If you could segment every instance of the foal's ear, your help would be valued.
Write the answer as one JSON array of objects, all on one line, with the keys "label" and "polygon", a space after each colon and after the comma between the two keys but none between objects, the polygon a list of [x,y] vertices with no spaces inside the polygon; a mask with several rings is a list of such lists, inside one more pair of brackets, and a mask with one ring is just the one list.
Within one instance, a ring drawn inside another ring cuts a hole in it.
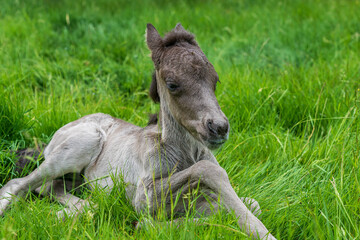
[{"label": "foal's ear", "polygon": [[146,41],[149,48],[152,52],[155,51],[156,51],[163,46],[163,42],[161,37],[158,32],[152,24],[148,23],[147,25],[146,34]]},{"label": "foal's ear", "polygon": [[180,31],[178,32],[182,31],[186,31],[181,24],[182,23],[177,23],[177,25],[175,27],[175,31]]},{"label": "foal's ear", "polygon": [[156,68],[158,68],[160,63],[161,50],[163,49],[163,41],[161,37],[158,32],[152,24],[148,23],[147,25],[146,34],[146,41],[149,49],[150,49],[153,62],[154,62]]}]

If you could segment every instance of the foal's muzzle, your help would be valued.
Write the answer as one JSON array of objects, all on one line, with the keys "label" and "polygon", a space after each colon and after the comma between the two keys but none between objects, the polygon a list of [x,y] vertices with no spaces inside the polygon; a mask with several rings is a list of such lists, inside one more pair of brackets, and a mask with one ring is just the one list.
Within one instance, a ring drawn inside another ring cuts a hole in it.
[{"label": "foal's muzzle", "polygon": [[223,144],[225,143],[228,138],[229,128],[229,123],[227,119],[225,118],[224,120],[220,121],[215,121],[212,119],[208,119],[206,122],[206,126],[208,133],[208,139],[205,141],[207,142],[210,149],[214,149],[219,147]]},{"label": "foal's muzzle", "polygon": [[221,137],[227,135],[227,134],[229,130],[229,125],[228,121],[224,121],[219,123],[215,123],[213,120],[209,119],[206,124],[208,130],[211,134],[212,135]]}]

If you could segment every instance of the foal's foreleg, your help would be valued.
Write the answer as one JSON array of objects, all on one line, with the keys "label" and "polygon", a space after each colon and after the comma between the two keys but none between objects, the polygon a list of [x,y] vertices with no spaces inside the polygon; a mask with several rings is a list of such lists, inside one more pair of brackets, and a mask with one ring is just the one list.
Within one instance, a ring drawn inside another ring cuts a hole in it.
[{"label": "foal's foreleg", "polygon": [[196,187],[198,182],[205,186],[206,189],[209,189],[220,196],[221,203],[230,211],[234,211],[238,219],[238,223],[247,233],[247,234],[255,239],[275,239],[269,232],[261,221],[255,216],[252,213],[245,205],[232,188],[225,170],[209,161],[200,161],[189,168],[177,173],[166,179],[158,180],[154,182],[148,181],[144,183],[147,193],[141,193],[141,187],[138,191],[135,206],[139,207],[139,206],[143,205],[144,201],[149,201],[150,209],[153,213],[159,204],[158,201],[161,200],[164,193],[168,194],[170,191],[174,193],[180,191],[190,185],[191,186]]},{"label": "foal's foreleg", "polygon": [[237,195],[233,189],[229,181],[226,171],[220,167],[207,161],[199,161],[191,170],[191,179],[198,179],[209,188],[220,195],[221,203],[229,210],[234,212],[238,218],[238,222],[239,226],[243,228],[247,233],[249,235],[256,239],[258,238],[263,239],[275,239],[260,220],[255,216],[251,212],[245,205]]},{"label": "foal's foreleg", "polygon": [[247,206],[254,215],[258,217],[262,212],[259,204],[256,200],[251,198],[246,197],[242,197],[240,198],[243,203]]}]

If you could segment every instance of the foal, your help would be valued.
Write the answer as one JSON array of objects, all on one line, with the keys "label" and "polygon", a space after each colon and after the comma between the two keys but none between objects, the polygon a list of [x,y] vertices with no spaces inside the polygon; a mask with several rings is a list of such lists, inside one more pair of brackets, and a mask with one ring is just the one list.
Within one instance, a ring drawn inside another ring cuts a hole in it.
[{"label": "foal", "polygon": [[[152,24],[147,24],[146,39],[155,68],[150,90],[150,95],[155,102],[160,102],[159,123],[142,128],[101,113],[86,116],[64,126],[57,131],[44,151],[45,161],[28,176],[10,181],[0,190],[0,216],[10,204],[14,196],[23,194],[30,189],[42,193],[41,184],[46,181],[45,192],[52,190],[57,200],[66,206],[65,210],[69,215],[79,211],[89,203],[64,191],[64,181],[55,179],[70,173],[82,173],[86,180],[94,181],[102,187],[112,188],[113,184],[110,175],[121,174],[128,185],[126,191],[128,197],[137,211],[149,210],[153,215],[164,205],[167,212],[171,213],[171,199],[198,188],[203,195],[197,199],[196,210],[201,213],[210,214],[221,203],[230,211],[234,211],[238,219],[238,223],[252,238],[274,239],[260,220],[252,214],[237,195],[231,186],[226,171],[221,168],[210,150],[220,147],[228,138],[229,130],[229,122],[220,108],[214,93],[218,80],[218,75],[196,42],[193,35],[188,32],[179,24],[162,38]],[[173,210],[177,215],[185,212],[184,204],[177,204]]]}]

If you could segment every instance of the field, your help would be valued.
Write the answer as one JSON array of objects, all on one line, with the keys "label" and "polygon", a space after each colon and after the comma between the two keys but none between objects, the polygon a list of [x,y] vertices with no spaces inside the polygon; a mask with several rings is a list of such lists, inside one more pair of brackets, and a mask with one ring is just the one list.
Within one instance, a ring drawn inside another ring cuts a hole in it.
[{"label": "field", "polygon": [[[231,182],[238,195],[255,198],[264,210],[260,218],[277,239],[360,239],[360,0],[333,1],[329,0],[259,1],[250,0],[236,1],[131,1],[101,0],[95,1],[1,0],[0,12],[0,187],[12,178],[19,177],[15,170],[15,150],[34,146],[41,142],[48,143],[56,130],[65,124],[90,113],[103,112],[141,126],[146,126],[148,114],[158,111],[158,106],[150,101],[148,94],[153,66],[144,39],[146,23],[151,22],[162,35],[173,28],[178,22],[196,35],[199,44],[219,74],[221,83],[217,87],[216,93],[220,106],[231,122],[230,137],[226,144],[214,152],[220,164],[228,173]],[[108,197],[100,188],[90,193],[85,187],[80,195],[98,204],[98,210],[90,210],[81,216],[60,221],[54,215],[63,206],[31,193],[11,207],[0,220],[0,239],[246,239],[236,222],[235,216],[224,211],[203,221],[201,226],[186,222],[178,228],[162,225],[162,215],[146,228],[135,230],[132,223],[149,216],[136,213],[124,195],[124,184],[120,181]],[[34,162],[19,175],[26,175],[40,162]]]}]

